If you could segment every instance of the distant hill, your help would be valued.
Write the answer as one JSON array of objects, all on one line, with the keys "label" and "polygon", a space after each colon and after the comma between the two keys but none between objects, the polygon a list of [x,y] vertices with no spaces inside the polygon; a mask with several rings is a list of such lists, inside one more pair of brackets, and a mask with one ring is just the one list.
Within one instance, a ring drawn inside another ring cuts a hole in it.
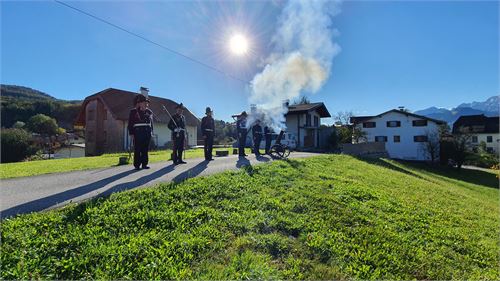
[{"label": "distant hill", "polygon": [[499,108],[500,96],[494,96],[489,98],[483,102],[479,102],[463,103],[455,108],[451,109],[432,107],[425,109],[416,111],[413,113],[436,119],[445,121],[450,125],[457,120],[460,116],[473,115],[483,114],[487,116],[499,116]]},{"label": "distant hill", "polygon": [[72,131],[74,121],[79,111],[80,107],[82,101],[69,101],[57,99],[50,95],[41,91],[27,87],[14,85],[8,85],[0,84],[1,102],[1,128],[10,128],[17,121],[25,122],[32,116],[41,113],[56,119],[59,126]]},{"label": "distant hill", "polygon": [[66,103],[80,103],[83,101],[73,100],[63,100],[57,99],[50,95],[41,91],[24,86],[0,84],[0,92],[2,99],[9,99],[14,98],[20,101],[56,101]]}]

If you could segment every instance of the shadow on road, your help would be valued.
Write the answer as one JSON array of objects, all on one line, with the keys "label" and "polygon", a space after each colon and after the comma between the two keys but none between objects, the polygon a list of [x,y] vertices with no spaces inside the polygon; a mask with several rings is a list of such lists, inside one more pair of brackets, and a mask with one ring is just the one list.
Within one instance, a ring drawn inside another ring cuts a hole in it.
[{"label": "shadow on road", "polygon": [[205,170],[206,169],[209,162],[210,161],[203,161],[201,162],[195,166],[181,173],[175,177],[174,177],[172,181],[176,183],[178,183],[185,180],[189,178],[195,177]]},{"label": "shadow on road", "polygon": [[[99,189],[111,183],[136,172],[141,172],[136,170],[128,170],[107,178],[81,186],[52,195],[15,206],[1,212],[0,217],[2,219],[13,216],[18,214],[44,210],[58,204],[75,198]],[[138,187],[145,184],[170,172],[174,169],[174,165],[169,165],[149,175],[140,178],[134,181],[125,183],[118,184],[114,186],[102,193],[97,195],[96,197],[106,196],[118,191],[121,191]]]}]

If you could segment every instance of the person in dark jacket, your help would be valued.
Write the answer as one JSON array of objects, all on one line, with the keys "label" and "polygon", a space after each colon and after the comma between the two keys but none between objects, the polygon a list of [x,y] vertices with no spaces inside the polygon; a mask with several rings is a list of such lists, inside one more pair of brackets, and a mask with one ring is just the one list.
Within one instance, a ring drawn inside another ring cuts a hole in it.
[{"label": "person in dark jacket", "polygon": [[138,94],[134,99],[135,108],[130,110],[128,122],[128,127],[129,135],[131,136],[134,147],[134,165],[135,169],[139,170],[142,164],[142,169],[149,169],[148,165],[148,154],[149,146],[153,132],[153,112],[148,107],[149,100],[143,94]]},{"label": "person in dark jacket", "polygon": [[182,115],[184,108],[182,103],[176,107],[176,113],[172,117],[172,118],[168,124],[168,128],[172,131],[173,149],[173,155],[172,160],[175,165],[179,164],[183,164],[187,163],[182,160],[182,154],[184,149],[185,135],[185,118],[183,114]]},{"label": "person in dark jacket", "polygon": [[238,141],[238,152],[240,157],[244,157],[248,155],[245,154],[245,148],[247,133],[247,115],[246,111],[243,111],[238,117],[236,124],[237,125]]},{"label": "person in dark jacket", "polygon": [[213,142],[214,140],[215,124],[214,120],[212,116],[213,112],[210,107],[206,107],[206,116],[202,118],[201,124],[201,128],[202,134],[204,141],[204,150],[205,160],[208,161],[212,161],[213,159],[212,154]]},{"label": "person in dark jacket", "polygon": [[272,134],[273,130],[268,126],[266,126],[264,127],[265,143],[265,154],[270,154],[271,143],[272,139]]},{"label": "person in dark jacket", "polygon": [[252,130],[254,146],[254,153],[256,156],[260,156],[260,145],[262,138],[262,128],[260,124],[260,120],[257,120],[255,124],[253,125]]}]

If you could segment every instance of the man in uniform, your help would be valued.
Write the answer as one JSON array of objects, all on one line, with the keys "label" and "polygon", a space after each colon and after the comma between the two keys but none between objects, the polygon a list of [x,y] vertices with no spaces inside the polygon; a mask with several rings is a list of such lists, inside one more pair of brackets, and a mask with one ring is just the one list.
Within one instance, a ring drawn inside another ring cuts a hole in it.
[{"label": "man in uniform", "polygon": [[153,131],[153,112],[148,107],[149,100],[142,94],[135,95],[134,102],[135,108],[130,110],[128,122],[128,131],[134,145],[134,166],[138,171],[142,165],[142,169],[149,169],[148,165],[148,151],[151,138]]},{"label": "man in uniform", "polygon": [[255,124],[253,125],[252,130],[254,146],[254,153],[256,156],[260,156],[260,145],[262,138],[262,128],[260,124],[260,120],[257,120]]},{"label": "man in uniform", "polygon": [[182,113],[184,108],[181,102],[176,108],[176,113],[172,117],[167,127],[172,131],[173,149],[173,162],[175,165],[179,164],[183,164],[187,163],[182,160],[182,154],[184,149],[185,133],[185,118]]},{"label": "man in uniform", "polygon": [[246,111],[243,111],[238,117],[237,124],[236,122],[237,127],[238,139],[238,148],[239,156],[242,157],[247,156],[245,153],[245,148],[247,133],[247,115]]},{"label": "man in uniform", "polygon": [[211,161],[213,160],[212,156],[212,152],[214,137],[215,125],[214,120],[212,116],[213,113],[210,107],[206,107],[206,116],[202,118],[201,125],[202,135],[204,139],[204,150],[205,160],[207,161]]},{"label": "man in uniform", "polygon": [[272,130],[269,126],[265,126],[264,128],[265,140],[265,154],[270,154],[270,150],[272,138]]}]

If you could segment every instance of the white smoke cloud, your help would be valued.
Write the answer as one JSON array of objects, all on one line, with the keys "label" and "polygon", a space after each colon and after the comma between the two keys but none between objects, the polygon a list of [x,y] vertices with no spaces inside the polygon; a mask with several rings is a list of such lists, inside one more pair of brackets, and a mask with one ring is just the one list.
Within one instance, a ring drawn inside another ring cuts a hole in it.
[{"label": "white smoke cloud", "polygon": [[257,105],[258,113],[250,116],[248,122],[252,123],[257,118],[262,119],[277,131],[285,129],[284,118],[287,109],[283,105],[283,101],[288,100],[292,101],[298,98],[301,93],[315,93],[321,88],[329,76],[333,57],[340,52],[340,47],[332,41],[332,37],[339,32],[332,28],[331,18],[340,12],[340,2],[305,0],[293,0],[288,2],[279,19],[277,31],[273,37],[274,50],[265,61],[267,62],[262,72],[258,73],[252,80],[249,102]]}]

